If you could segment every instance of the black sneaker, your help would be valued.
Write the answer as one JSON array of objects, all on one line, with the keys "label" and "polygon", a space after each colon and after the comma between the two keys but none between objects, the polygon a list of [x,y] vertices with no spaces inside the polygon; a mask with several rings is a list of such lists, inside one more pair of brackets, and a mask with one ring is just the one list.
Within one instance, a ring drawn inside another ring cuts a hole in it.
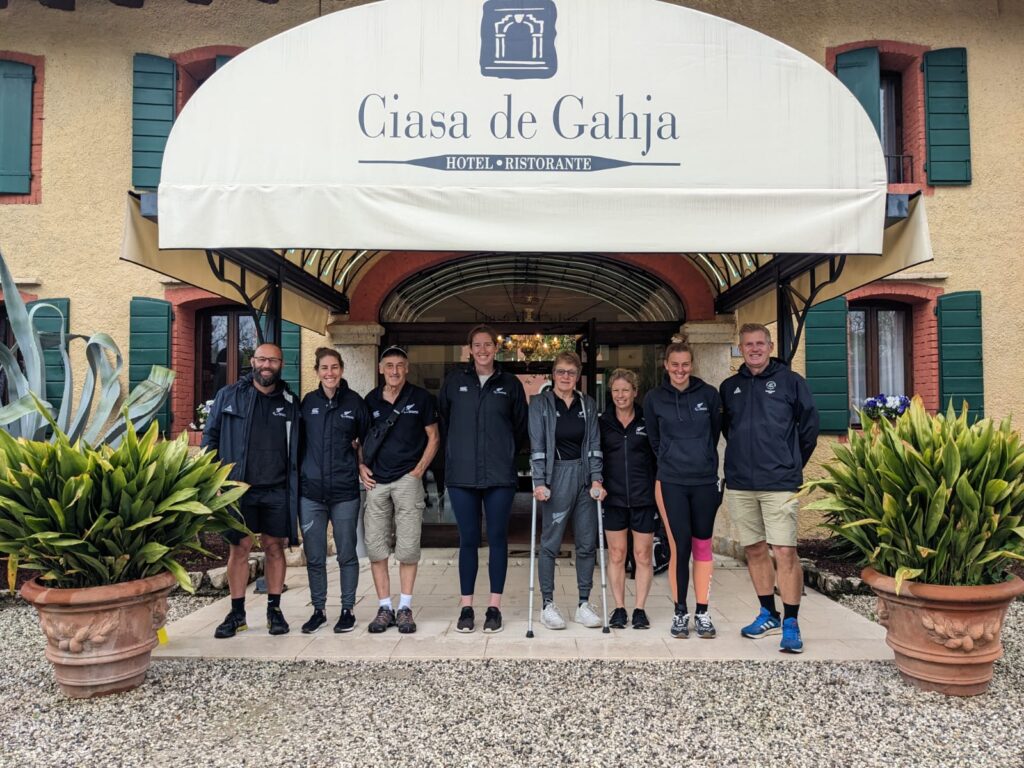
[{"label": "black sneaker", "polygon": [[502,617],[500,609],[492,606],[487,608],[485,616],[485,621],[483,631],[485,633],[491,634],[499,632],[503,630],[502,621]]},{"label": "black sneaker", "polygon": [[270,635],[282,635],[286,634],[290,631],[290,627],[286,621],[280,608],[276,607],[274,608],[268,608],[267,615],[267,626]]},{"label": "black sneaker", "polygon": [[317,632],[327,621],[324,611],[320,609],[315,609],[309,620],[302,625],[301,630],[302,634],[311,634]]},{"label": "black sneaker", "polygon": [[354,630],[357,622],[351,609],[343,609],[338,621],[334,627],[334,633],[347,633]]},{"label": "black sneaker", "polygon": [[415,633],[417,628],[410,608],[400,608],[397,613],[397,617],[396,622],[398,627],[398,631],[402,634],[408,634]]},{"label": "black sneaker", "polygon": [[460,611],[460,615],[457,622],[456,631],[462,633],[472,633],[475,629],[475,614],[474,609],[470,606],[463,606]]},{"label": "black sneaker", "polygon": [[650,628],[650,622],[644,609],[637,608],[633,610],[632,619],[632,628],[638,630]]},{"label": "black sneaker", "polygon": [[396,617],[394,611],[390,608],[381,606],[378,611],[376,617],[372,620],[368,626],[369,633],[383,633],[390,627],[396,625]]},{"label": "black sneaker", "polygon": [[624,629],[627,623],[627,614],[624,607],[620,607],[614,609],[609,619],[608,624],[609,627],[615,629]]},{"label": "black sneaker", "polygon": [[218,639],[223,639],[233,637],[239,632],[247,630],[246,615],[242,613],[229,612],[224,621],[216,628],[214,637]]}]

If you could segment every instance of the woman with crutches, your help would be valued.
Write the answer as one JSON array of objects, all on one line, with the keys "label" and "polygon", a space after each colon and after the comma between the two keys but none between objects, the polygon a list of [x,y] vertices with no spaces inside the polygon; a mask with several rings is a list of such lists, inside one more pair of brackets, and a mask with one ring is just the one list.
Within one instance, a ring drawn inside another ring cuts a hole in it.
[{"label": "woman with crutches", "polygon": [[616,369],[609,375],[608,384],[614,408],[607,409],[599,419],[604,465],[605,486],[608,494],[603,506],[604,526],[610,555],[609,576],[615,607],[609,619],[610,628],[621,629],[628,623],[625,602],[625,566],[628,534],[632,530],[636,586],[636,602],[631,621],[633,629],[646,629],[651,626],[644,607],[653,579],[653,539],[658,511],[655,502],[655,458],[648,439],[643,409],[636,402],[638,384],[636,374],[627,369]]},{"label": "woman with crutches", "polygon": [[674,341],[666,347],[664,366],[666,371],[662,385],[648,393],[644,403],[644,412],[650,443],[657,456],[656,501],[668,535],[672,556],[668,576],[676,609],[670,632],[676,638],[689,638],[690,615],[687,603],[690,558],[693,557],[693,579],[696,602],[694,625],[698,638],[713,638],[717,634],[708,611],[713,566],[712,543],[714,523],[721,496],[718,480],[718,445],[721,429],[721,401],[717,390],[691,374],[693,365],[692,351],[686,343]]},{"label": "woman with crutches", "polygon": [[574,621],[591,628],[602,627],[603,620],[589,601],[592,586],[598,535],[598,522],[595,501],[605,497],[602,474],[602,458],[595,400],[575,388],[583,365],[574,352],[563,352],[556,357],[553,366],[553,387],[532,398],[529,405],[529,428],[534,497],[542,506],[543,527],[539,559],[539,574],[542,598],[542,624],[549,629],[565,629],[566,623],[554,599],[555,563],[566,527],[571,518],[574,532],[579,599]]}]

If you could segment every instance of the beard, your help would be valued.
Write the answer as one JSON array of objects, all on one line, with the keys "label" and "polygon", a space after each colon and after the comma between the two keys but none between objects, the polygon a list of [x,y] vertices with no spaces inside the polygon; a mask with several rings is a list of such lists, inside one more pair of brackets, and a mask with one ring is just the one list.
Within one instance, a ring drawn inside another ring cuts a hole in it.
[{"label": "beard", "polygon": [[281,379],[281,374],[280,370],[268,370],[262,371],[258,370],[254,370],[254,379],[257,384],[264,387],[270,387],[276,385]]}]

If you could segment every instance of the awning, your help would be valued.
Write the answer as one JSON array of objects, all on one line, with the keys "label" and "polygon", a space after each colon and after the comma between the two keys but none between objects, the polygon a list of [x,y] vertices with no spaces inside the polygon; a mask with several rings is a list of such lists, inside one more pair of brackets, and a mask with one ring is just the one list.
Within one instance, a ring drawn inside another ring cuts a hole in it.
[{"label": "awning", "polygon": [[176,249],[394,249],[509,252],[629,252],[817,254],[881,254],[887,178],[882,151],[871,122],[853,95],[818,63],[774,39],[721,18],[654,0],[384,0],[328,15],[269,39],[234,58],[199,89],[179,116],[167,144],[159,193],[160,247]]}]

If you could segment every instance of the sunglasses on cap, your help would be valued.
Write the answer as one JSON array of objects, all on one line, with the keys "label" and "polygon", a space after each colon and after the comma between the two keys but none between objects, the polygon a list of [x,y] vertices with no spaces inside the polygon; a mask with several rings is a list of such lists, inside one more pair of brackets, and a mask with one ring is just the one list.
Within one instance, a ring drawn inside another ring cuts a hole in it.
[{"label": "sunglasses on cap", "polygon": [[400,347],[395,345],[392,345],[385,349],[380,355],[379,362],[383,362],[385,358],[389,357],[398,356],[404,359],[408,360],[408,355],[406,351]]}]

